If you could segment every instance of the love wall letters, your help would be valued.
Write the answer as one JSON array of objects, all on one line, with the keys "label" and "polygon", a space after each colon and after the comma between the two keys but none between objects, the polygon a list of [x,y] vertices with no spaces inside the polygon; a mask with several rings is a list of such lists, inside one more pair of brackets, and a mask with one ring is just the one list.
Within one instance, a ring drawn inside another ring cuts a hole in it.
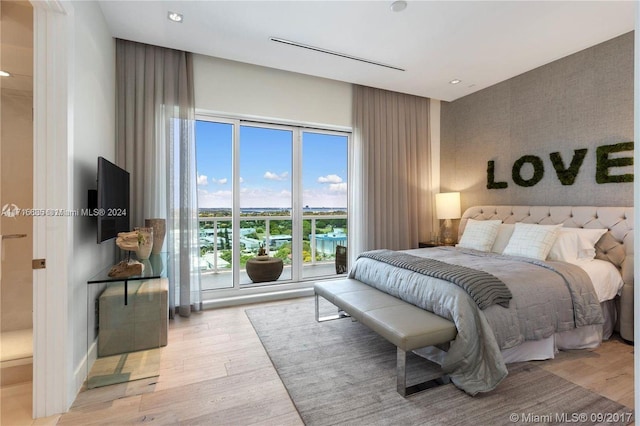
[{"label": "love wall letters", "polygon": [[[612,158],[611,154],[630,151],[633,155],[634,142],[625,142],[612,145],[600,146],[596,148],[596,170],[595,179],[598,184],[608,183],[633,182],[634,174],[610,174],[610,169],[618,167],[624,167],[633,165],[633,156],[616,156]],[[531,155],[524,155],[514,162],[512,169],[512,180],[517,186],[528,187],[535,186],[544,176],[545,169],[543,160],[539,156]],[[560,152],[549,153],[549,157],[558,179],[562,185],[573,185],[587,154],[588,149],[576,149],[569,164],[567,167]],[[496,181],[495,174],[495,161],[490,160],[487,167],[487,189],[502,189],[508,187],[508,183],[504,181]],[[522,177],[522,167],[529,163],[533,169],[533,176],[527,179]]]}]

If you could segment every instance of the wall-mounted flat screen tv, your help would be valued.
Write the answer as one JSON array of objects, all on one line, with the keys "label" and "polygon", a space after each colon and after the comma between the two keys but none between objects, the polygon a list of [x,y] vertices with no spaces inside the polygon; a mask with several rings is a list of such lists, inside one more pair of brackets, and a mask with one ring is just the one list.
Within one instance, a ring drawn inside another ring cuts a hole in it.
[{"label": "wall-mounted flat screen tv", "polygon": [[125,170],[119,167],[102,157],[98,157],[96,206],[99,213],[97,216],[97,242],[99,243],[116,237],[119,232],[125,232],[130,231],[130,204],[129,200],[130,194],[130,174]]}]

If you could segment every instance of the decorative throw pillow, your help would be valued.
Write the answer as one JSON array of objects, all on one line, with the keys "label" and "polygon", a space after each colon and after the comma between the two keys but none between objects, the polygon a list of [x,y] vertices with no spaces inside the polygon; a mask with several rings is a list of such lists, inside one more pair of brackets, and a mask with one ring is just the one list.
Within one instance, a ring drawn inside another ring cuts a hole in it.
[{"label": "decorative throw pillow", "polygon": [[506,248],[504,249],[503,254],[508,255],[532,258],[542,260],[546,259],[554,243],[559,232],[559,228],[563,225],[543,225],[520,223],[516,223],[513,233]]},{"label": "decorative throw pillow", "polygon": [[467,223],[460,241],[456,246],[457,247],[479,250],[480,251],[489,251],[494,243],[497,235],[499,226],[502,222],[499,220],[493,220],[479,221],[472,219],[468,219]]},{"label": "decorative throw pillow", "polygon": [[504,224],[504,223],[499,226],[497,235],[493,245],[490,252],[498,253],[502,253],[506,247],[514,230],[515,226],[514,224]]},{"label": "decorative throw pillow", "polygon": [[616,240],[610,232],[606,232],[596,244],[596,259],[609,261],[619,268],[620,268],[626,257],[626,251],[622,244]]}]

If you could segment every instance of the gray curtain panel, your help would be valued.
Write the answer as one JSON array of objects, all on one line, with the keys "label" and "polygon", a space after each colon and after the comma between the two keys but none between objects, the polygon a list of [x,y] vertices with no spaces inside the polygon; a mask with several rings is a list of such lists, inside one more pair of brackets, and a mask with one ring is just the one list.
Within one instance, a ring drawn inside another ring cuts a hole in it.
[{"label": "gray curtain panel", "polygon": [[368,250],[384,248],[396,250],[418,248],[418,241],[426,241],[433,229],[433,212],[431,186],[429,119],[429,99],[415,96],[355,85],[353,95],[353,142],[350,157],[350,180],[352,188],[358,188],[350,196],[350,210],[355,223],[350,226],[350,260],[354,260],[358,253]]},{"label": "gray curtain panel", "polygon": [[117,39],[116,44],[117,108],[116,123],[117,130],[116,153],[116,162],[131,173],[131,226],[144,226],[144,218],[166,218],[168,263],[167,267],[170,289],[169,295],[170,311],[187,317],[192,311],[201,309],[198,236],[198,220],[194,132],[195,116],[192,57],[190,53]]}]

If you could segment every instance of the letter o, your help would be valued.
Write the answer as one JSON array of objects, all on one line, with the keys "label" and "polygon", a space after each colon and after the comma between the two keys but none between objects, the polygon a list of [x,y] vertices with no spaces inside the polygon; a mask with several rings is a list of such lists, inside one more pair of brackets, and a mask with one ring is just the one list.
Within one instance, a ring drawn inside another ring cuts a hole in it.
[{"label": "letter o", "polygon": [[[535,185],[544,177],[544,167],[542,159],[540,157],[531,155],[526,155],[521,157],[513,164],[512,173],[512,180],[518,185],[524,187],[530,187]],[[534,172],[533,176],[529,179],[523,179],[521,175],[521,169],[525,163],[529,163],[533,166]]]}]

